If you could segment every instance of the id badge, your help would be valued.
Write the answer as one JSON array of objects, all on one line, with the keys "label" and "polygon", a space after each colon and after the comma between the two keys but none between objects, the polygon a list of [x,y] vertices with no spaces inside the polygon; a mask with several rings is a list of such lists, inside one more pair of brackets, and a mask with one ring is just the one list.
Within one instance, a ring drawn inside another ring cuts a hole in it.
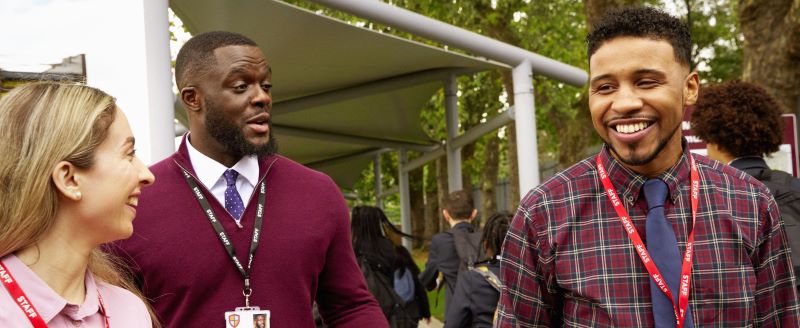
[{"label": "id badge", "polygon": [[233,311],[229,311],[225,312],[226,328],[270,328],[270,310],[262,310],[258,307],[238,307]]}]

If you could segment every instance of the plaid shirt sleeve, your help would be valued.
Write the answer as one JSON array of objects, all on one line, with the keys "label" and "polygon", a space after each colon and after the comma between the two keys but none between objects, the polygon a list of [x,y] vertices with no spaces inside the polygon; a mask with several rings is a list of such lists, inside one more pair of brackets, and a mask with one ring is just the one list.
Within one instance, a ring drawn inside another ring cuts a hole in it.
[{"label": "plaid shirt sleeve", "polygon": [[777,206],[773,198],[769,197],[769,202],[764,202],[761,221],[764,225],[761,230],[763,234],[758,242],[756,252],[753,257],[756,280],[755,296],[756,300],[756,316],[755,320],[759,327],[800,327],[800,316],[797,301],[798,297],[791,259],[788,249],[788,242],[779,213]]},{"label": "plaid shirt sleeve", "polygon": [[561,326],[560,319],[561,307],[553,270],[555,255],[548,246],[547,223],[542,216],[536,213],[537,205],[545,203],[539,200],[540,195],[534,190],[522,201],[516,214],[512,221],[503,246],[501,273],[501,279],[505,284],[500,296],[495,327],[554,327]]}]

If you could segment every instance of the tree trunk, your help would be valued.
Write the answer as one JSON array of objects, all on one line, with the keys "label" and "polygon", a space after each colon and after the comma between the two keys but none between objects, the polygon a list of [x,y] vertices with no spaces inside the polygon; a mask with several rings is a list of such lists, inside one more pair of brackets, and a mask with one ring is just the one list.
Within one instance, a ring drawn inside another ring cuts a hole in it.
[{"label": "tree trunk", "polygon": [[494,132],[490,137],[485,146],[484,155],[484,163],[481,181],[481,195],[482,201],[480,205],[480,209],[482,214],[482,221],[485,223],[489,216],[497,212],[496,194],[495,189],[497,184],[499,167],[499,138]]},{"label": "tree trunk", "polygon": [[448,223],[444,220],[441,214],[442,206],[444,198],[449,192],[447,176],[447,163],[445,157],[440,157],[436,159],[436,165],[437,195],[437,201],[438,205],[436,216],[437,220],[436,220],[439,224],[439,231],[444,231],[449,229]]},{"label": "tree trunk", "polygon": [[[423,168],[421,167],[409,172],[409,183],[411,210],[411,234],[418,236],[422,236],[424,232],[425,226],[424,222],[425,218],[424,185],[423,176]],[[417,248],[421,246],[422,242],[420,239],[414,242],[413,248]]]},{"label": "tree trunk", "polygon": [[744,36],[743,49],[743,67],[742,74],[743,80],[758,83],[764,87],[781,103],[785,106],[784,111],[800,115],[800,107],[798,103],[800,96],[800,0],[739,0],[739,14],[741,30]]},{"label": "tree trunk", "polygon": [[[424,210],[425,220],[425,224],[423,236],[426,240],[430,240],[432,236],[440,231],[439,226],[442,220],[439,215],[439,201],[436,174],[436,162],[432,162],[426,165],[427,171],[428,173],[425,178],[425,206]],[[428,247],[430,243],[428,242],[423,242],[423,248]]]},{"label": "tree trunk", "polygon": [[[517,153],[516,130],[515,122],[512,122],[506,125],[507,149],[507,157],[509,168],[508,178],[509,188],[508,198],[509,200],[509,206],[512,211],[516,209],[520,199],[519,180],[519,171]],[[514,100],[513,81],[511,71],[505,70],[501,72],[503,85],[506,92],[508,101],[510,106],[514,106]]]}]

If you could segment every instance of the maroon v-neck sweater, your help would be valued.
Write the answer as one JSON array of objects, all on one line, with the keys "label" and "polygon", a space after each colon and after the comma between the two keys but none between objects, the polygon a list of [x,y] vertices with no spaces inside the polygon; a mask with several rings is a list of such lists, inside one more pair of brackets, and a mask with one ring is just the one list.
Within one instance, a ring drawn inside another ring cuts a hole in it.
[{"label": "maroon v-neck sweater", "polygon": [[[312,304],[316,299],[325,322],[334,327],[387,327],[386,321],[379,307],[367,289],[352,250],[347,207],[339,190],[329,177],[278,155],[260,159],[260,177],[266,181],[265,213],[260,242],[252,263],[251,280],[252,289],[251,304],[271,310],[271,327],[313,327]],[[150,167],[157,180],[153,185],[142,190],[132,237],[110,247],[130,262],[137,279],[141,279],[145,295],[151,302],[165,327],[224,327],[224,312],[245,305],[242,294],[243,278],[232,262],[183,176],[181,166],[194,175],[185,143],[174,155]],[[202,186],[204,194],[232,242],[239,260],[246,266],[258,199],[257,194],[250,198],[241,220],[243,228],[239,228],[221,204]]]}]

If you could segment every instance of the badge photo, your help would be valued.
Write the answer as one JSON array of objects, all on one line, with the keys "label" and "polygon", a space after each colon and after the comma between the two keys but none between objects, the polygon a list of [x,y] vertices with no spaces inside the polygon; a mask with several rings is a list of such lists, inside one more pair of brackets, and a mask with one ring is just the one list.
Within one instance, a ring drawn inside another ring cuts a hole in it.
[{"label": "badge photo", "polygon": [[270,310],[257,310],[238,308],[234,311],[225,312],[226,328],[270,328]]}]

